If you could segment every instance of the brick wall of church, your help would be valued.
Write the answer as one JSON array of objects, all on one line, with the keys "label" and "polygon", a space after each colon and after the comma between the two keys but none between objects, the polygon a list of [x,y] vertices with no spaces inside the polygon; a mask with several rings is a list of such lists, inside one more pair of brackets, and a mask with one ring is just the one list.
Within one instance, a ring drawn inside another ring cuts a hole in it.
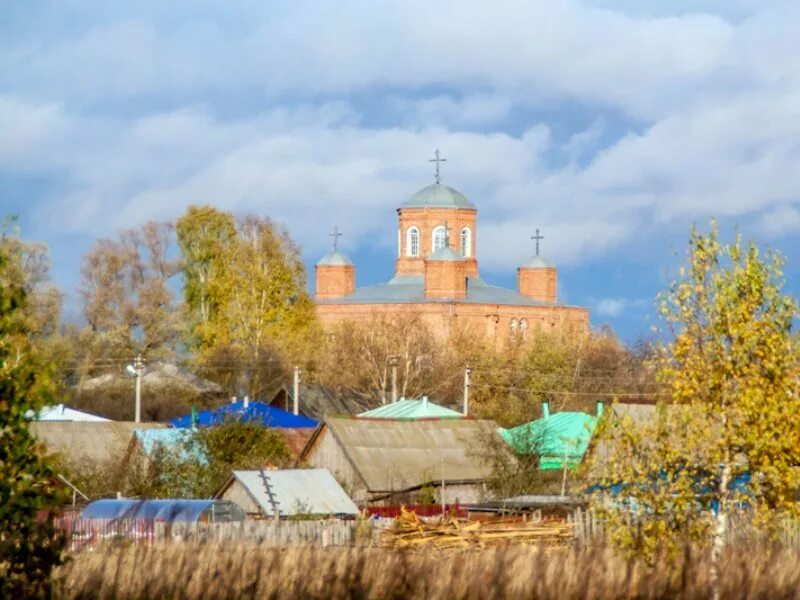
[{"label": "brick wall of church", "polygon": [[464,327],[486,336],[499,348],[513,339],[523,339],[534,330],[554,331],[569,337],[580,336],[589,332],[589,313],[587,308],[563,306],[524,306],[473,304],[453,302],[428,302],[401,304],[317,304],[317,312],[324,326],[348,319],[363,321],[379,315],[418,316],[436,335],[449,336],[456,328]]},{"label": "brick wall of church", "polygon": [[[466,261],[467,276],[477,276],[476,242],[477,209],[429,208],[405,208],[398,209],[399,221],[399,254],[396,264],[396,275],[423,274],[425,270],[424,259],[432,252],[433,236],[433,230],[446,222],[450,230],[450,247],[460,254],[461,246],[461,230],[467,226],[471,232],[471,239],[469,256]],[[408,256],[408,229],[413,226],[419,228],[419,255],[415,257]]]}]

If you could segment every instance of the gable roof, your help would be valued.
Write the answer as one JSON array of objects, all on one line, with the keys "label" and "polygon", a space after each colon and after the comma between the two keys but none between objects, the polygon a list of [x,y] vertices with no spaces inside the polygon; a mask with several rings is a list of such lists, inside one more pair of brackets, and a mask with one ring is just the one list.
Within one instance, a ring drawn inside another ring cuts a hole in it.
[{"label": "gable roof", "polygon": [[44,445],[46,453],[57,454],[69,462],[86,461],[97,463],[122,460],[126,455],[136,429],[165,428],[163,423],[141,423],[116,421],[92,422],[31,422],[29,426],[37,440]]},{"label": "gable roof", "polygon": [[465,417],[461,413],[434,403],[429,401],[426,396],[421,399],[402,399],[396,402],[384,405],[379,407],[359,414],[358,418],[385,419],[413,419],[436,418],[454,418],[459,419]]},{"label": "gable roof", "polygon": [[563,468],[564,458],[570,466],[574,466],[583,458],[597,423],[597,417],[586,413],[564,411],[509,429],[500,429],[499,433],[517,453],[539,453],[541,469],[554,469]]},{"label": "gable roof", "polygon": [[358,515],[358,508],[329,471],[323,468],[299,469],[234,471],[230,479],[213,496],[219,499],[232,484],[238,481],[266,516],[274,515],[274,509],[267,495],[263,478],[267,478],[281,517],[299,514],[328,515]]},{"label": "gable roof", "polygon": [[281,428],[285,427],[294,428],[313,428],[317,426],[317,422],[302,415],[295,415],[285,410],[261,402],[251,401],[245,406],[244,402],[236,402],[211,410],[202,410],[195,414],[195,422],[193,423],[191,414],[170,420],[170,424],[175,427],[185,428],[194,426],[205,427],[218,425],[230,419],[246,422],[256,422],[266,427]]},{"label": "gable roof", "polygon": [[[353,415],[360,413],[368,409],[369,407],[363,396],[355,392],[314,384],[300,384],[299,388],[300,396],[298,409],[300,413],[318,421],[321,421],[330,416]],[[292,386],[284,386],[275,393],[268,405],[288,411],[293,408],[293,391]]]},{"label": "gable roof", "polygon": [[414,489],[432,481],[459,482],[477,482],[488,478],[491,470],[475,453],[483,437],[495,435],[497,427],[495,422],[469,419],[457,419],[407,421],[376,419],[330,418],[317,430],[301,456],[306,459],[313,452],[316,440],[323,435],[332,435],[369,490],[373,492],[387,492]]},{"label": "gable roof", "polygon": [[51,406],[45,406],[39,411],[35,418],[36,421],[72,421],[95,422],[106,422],[111,420],[106,418],[86,412],[77,410],[66,406],[62,404]]}]

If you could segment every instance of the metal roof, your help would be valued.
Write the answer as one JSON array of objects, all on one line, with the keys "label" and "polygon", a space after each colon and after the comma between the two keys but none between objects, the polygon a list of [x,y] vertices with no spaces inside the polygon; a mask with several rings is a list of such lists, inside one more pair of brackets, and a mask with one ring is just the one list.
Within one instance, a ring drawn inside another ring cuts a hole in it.
[{"label": "metal roof", "polygon": [[[299,412],[304,415],[316,420],[323,420],[326,416],[343,415],[353,415],[368,409],[367,395],[358,393],[348,389],[335,388],[316,384],[307,384],[301,383],[299,389]],[[273,396],[269,404],[274,407],[281,408],[287,411],[293,407],[293,388],[290,384],[280,388]]]},{"label": "metal roof", "polygon": [[[220,521],[240,521],[246,518],[244,511],[233,502],[210,499],[176,499],[154,500],[119,499],[103,499],[92,502],[85,507],[81,514],[81,519],[152,519],[160,521],[197,522],[205,513],[207,520]],[[219,507],[220,516],[225,515],[224,519],[213,518],[216,507]]]},{"label": "metal roof", "polygon": [[44,445],[47,452],[60,455],[69,462],[86,461],[97,463],[112,461],[121,461],[126,455],[135,430],[166,427],[161,423],[141,423],[116,421],[98,422],[31,422],[29,426],[35,437]]},{"label": "metal roof", "polygon": [[417,192],[400,207],[403,208],[450,208],[475,209],[475,206],[460,192],[451,187],[440,184],[433,184],[423,188]]},{"label": "metal roof", "polygon": [[35,421],[69,421],[92,422],[107,422],[111,420],[100,416],[70,408],[61,403],[55,406],[46,406],[41,409],[36,416]]},{"label": "metal roof", "polygon": [[540,469],[562,469],[565,457],[568,465],[575,466],[582,459],[598,420],[596,416],[581,412],[561,412],[509,429],[500,429],[499,433],[514,450],[520,453],[540,454]]},{"label": "metal roof", "polygon": [[194,422],[191,414],[170,420],[170,424],[174,427],[186,428],[194,425],[204,427],[218,425],[228,420],[236,420],[244,422],[256,422],[266,427],[281,428],[285,427],[292,428],[313,428],[317,426],[317,421],[301,415],[296,415],[292,413],[264,403],[255,401],[249,401],[246,407],[244,402],[234,402],[210,411],[206,410],[199,411],[195,416]]},{"label": "metal roof", "polygon": [[335,251],[323,257],[317,262],[317,266],[352,266],[353,264],[348,257],[337,251]]},{"label": "metal roof", "polygon": [[430,261],[447,262],[454,262],[465,261],[464,257],[449,246],[444,246],[428,256],[426,260]]},{"label": "metal roof", "polygon": [[332,434],[371,492],[388,492],[412,489],[433,481],[474,482],[486,479],[492,470],[475,453],[476,448],[482,447],[484,439],[493,435],[497,428],[495,422],[467,419],[418,420],[407,421],[379,419],[329,418],[317,432],[304,453],[306,456],[314,451],[314,440],[321,435]]},{"label": "metal roof", "polygon": [[321,468],[313,469],[295,469],[252,471],[234,471],[232,479],[215,495],[220,496],[234,481],[238,481],[261,508],[266,515],[270,516],[274,514],[274,510],[266,492],[265,484],[262,475],[266,477],[277,504],[280,516],[290,516],[298,514],[329,515],[358,515],[359,509],[328,470]]},{"label": "metal roof", "polygon": [[546,260],[540,256],[533,256],[524,261],[520,266],[520,268],[553,268],[553,265]]},{"label": "metal roof", "polygon": [[401,399],[396,402],[384,405],[379,407],[359,414],[358,418],[387,419],[412,419],[435,418],[463,418],[462,414],[454,410],[439,405],[429,401],[426,396],[421,399]]},{"label": "metal roof", "polygon": [[326,300],[317,300],[317,304],[393,304],[416,303],[448,303],[452,302],[474,304],[528,306],[565,306],[541,301],[521,295],[516,291],[488,284],[478,277],[467,277],[466,294],[465,298],[429,298],[425,296],[424,276],[404,276],[394,278],[387,283],[358,288],[351,294],[338,298]]}]

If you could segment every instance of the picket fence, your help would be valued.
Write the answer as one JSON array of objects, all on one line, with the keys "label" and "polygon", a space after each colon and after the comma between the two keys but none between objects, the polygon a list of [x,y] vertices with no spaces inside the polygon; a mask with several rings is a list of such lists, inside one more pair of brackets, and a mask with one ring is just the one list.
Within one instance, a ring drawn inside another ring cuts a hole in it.
[{"label": "picket fence", "polygon": [[[726,543],[730,545],[753,548],[767,546],[775,546],[795,550],[800,550],[800,520],[787,518],[772,535],[767,532],[752,520],[752,516],[746,512],[729,514],[726,530]],[[586,510],[578,508],[566,518],[574,525],[574,532],[576,543],[583,545],[590,545],[601,544],[605,542],[605,533],[602,520],[594,510]],[[630,525],[635,528],[635,521],[632,516]]]},{"label": "picket fence", "polygon": [[358,538],[366,543],[371,540],[372,528],[366,527],[361,535],[357,536],[358,524],[354,521],[329,520],[285,521],[263,520],[222,523],[199,523],[167,522],[150,519],[57,519],[55,525],[67,535],[71,550],[78,550],[101,542],[124,540],[128,542],[149,544],[158,541],[188,541],[205,542],[246,541],[274,547],[297,546],[354,546]]}]

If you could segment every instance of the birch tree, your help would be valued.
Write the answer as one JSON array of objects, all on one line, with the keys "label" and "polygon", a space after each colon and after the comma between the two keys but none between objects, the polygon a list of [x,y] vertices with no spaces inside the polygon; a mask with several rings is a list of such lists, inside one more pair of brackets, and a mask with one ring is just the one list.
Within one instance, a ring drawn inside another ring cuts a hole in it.
[{"label": "birch tree", "polygon": [[651,524],[644,537],[651,550],[674,543],[676,536],[705,540],[711,544],[712,576],[716,582],[730,510],[736,505],[747,506],[756,517],[776,517],[797,509],[792,496],[800,485],[800,399],[797,339],[792,334],[792,323],[797,314],[796,300],[782,291],[782,258],[774,252],[761,252],[753,243],[745,244],[739,235],[731,244],[720,243],[715,223],[707,236],[692,228],[687,264],[658,303],[668,338],[658,362],[660,381],[668,387],[672,405],[661,408],[658,419],[637,429],[631,423],[619,422],[611,425],[614,444],[601,472],[604,485],[624,484],[622,496],[633,501],[638,515]]}]

